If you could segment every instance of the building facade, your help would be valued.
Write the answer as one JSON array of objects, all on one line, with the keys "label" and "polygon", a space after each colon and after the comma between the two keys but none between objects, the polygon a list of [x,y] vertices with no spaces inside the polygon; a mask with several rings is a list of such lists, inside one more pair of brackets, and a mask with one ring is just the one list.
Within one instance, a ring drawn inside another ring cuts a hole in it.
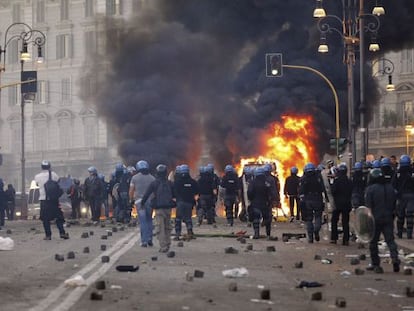
[{"label": "building facade", "polygon": [[[69,175],[79,178],[87,177],[87,168],[92,165],[104,174],[109,174],[115,163],[120,161],[116,150],[117,146],[105,121],[99,118],[94,106],[88,102],[88,97],[98,86],[96,82],[84,79],[83,74],[96,58],[105,53],[106,45],[104,33],[103,21],[107,16],[121,20],[137,13],[146,4],[146,0],[1,0],[0,5],[0,44],[3,51],[0,78],[1,91],[0,96],[0,151],[3,159],[0,169],[0,175],[6,182],[16,185],[19,191],[21,183],[22,154],[21,149],[22,141],[21,120],[24,112],[25,184],[28,188],[33,177],[40,169],[40,164],[43,159],[51,161],[53,169],[61,176]],[[22,44],[15,36],[27,29],[20,23],[24,23],[44,34],[47,42],[40,48],[44,63],[37,63],[37,46],[29,43],[28,50],[32,57],[22,65],[20,59]],[[34,100],[25,100],[23,114],[21,107],[21,86],[12,84],[20,81],[21,70],[37,70],[37,93]]]}]

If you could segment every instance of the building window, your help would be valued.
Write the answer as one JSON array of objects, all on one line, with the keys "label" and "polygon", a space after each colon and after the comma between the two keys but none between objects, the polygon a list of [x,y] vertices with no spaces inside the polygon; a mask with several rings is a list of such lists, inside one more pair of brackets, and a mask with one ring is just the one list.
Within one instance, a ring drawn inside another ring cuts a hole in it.
[{"label": "building window", "polygon": [[13,23],[17,22],[21,22],[21,7],[20,3],[14,3],[12,7],[12,19]]},{"label": "building window", "polygon": [[36,12],[36,20],[38,23],[42,23],[45,22],[45,0],[39,0],[37,1]]},{"label": "building window", "polygon": [[19,91],[19,86],[12,86],[7,88],[8,90],[8,100],[9,106],[14,106],[18,104],[19,104],[19,98],[20,100]]},{"label": "building window", "polygon": [[88,118],[84,118],[84,126],[85,134],[84,132],[85,142],[85,146],[88,147],[96,147],[97,145],[97,122],[95,118],[93,117],[86,117]]},{"label": "building window", "polygon": [[71,58],[72,56],[72,44],[73,40],[72,39],[72,35],[68,34],[57,35],[56,45],[57,43],[56,50],[56,59],[62,59]]},{"label": "building window", "polygon": [[96,0],[85,0],[85,17],[90,17],[94,16],[94,1]]},{"label": "building window", "polygon": [[71,102],[71,82],[70,78],[65,78],[61,80],[61,90],[62,94],[61,101],[62,99],[62,104],[66,104]]},{"label": "building window", "polygon": [[122,0],[106,0],[106,14],[107,16],[116,15],[121,15],[122,13]]},{"label": "building window", "polygon": [[11,41],[10,41],[7,47],[7,53],[6,51],[8,64],[14,64],[18,63],[19,59],[18,44],[18,40],[13,40]]},{"label": "building window", "polygon": [[69,128],[72,128],[71,122],[71,118],[63,118],[58,121],[59,123],[59,139],[60,149],[67,149],[71,147],[71,131],[68,131]]},{"label": "building window", "polygon": [[414,70],[413,62],[413,58],[414,50],[412,49],[407,49],[402,51],[401,52],[401,73],[412,73]]},{"label": "building window", "polygon": [[37,86],[38,90],[37,91],[37,100],[38,104],[46,104],[48,103],[49,93],[48,81],[40,80],[42,81],[38,81]]},{"label": "building window", "polygon": [[411,101],[406,101],[404,102],[403,103],[404,110],[403,115],[404,125],[413,125],[414,123],[414,103]]},{"label": "building window", "polygon": [[69,19],[69,0],[61,0],[60,3],[60,13],[61,21],[64,21]]},{"label": "building window", "polygon": [[33,127],[34,125],[33,132],[33,136],[34,134],[33,141],[34,143],[33,148],[35,152],[47,150],[48,136],[47,124],[47,120],[43,119],[39,119],[41,120],[34,120]]},{"label": "building window", "polygon": [[86,58],[91,58],[94,56],[95,56],[97,49],[97,39],[96,32],[94,31],[87,31],[84,36],[85,40],[85,52]]}]

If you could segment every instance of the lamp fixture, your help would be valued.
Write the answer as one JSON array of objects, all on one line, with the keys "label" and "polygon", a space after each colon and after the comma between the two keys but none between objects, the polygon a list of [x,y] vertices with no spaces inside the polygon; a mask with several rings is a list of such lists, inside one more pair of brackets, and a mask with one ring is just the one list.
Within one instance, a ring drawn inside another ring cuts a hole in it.
[{"label": "lamp fixture", "polygon": [[390,92],[395,91],[395,86],[392,81],[392,75],[389,75],[388,78],[388,83],[386,87],[386,91]]},{"label": "lamp fixture", "polygon": [[37,63],[43,63],[44,59],[42,53],[42,47],[40,46],[38,46],[38,52]]},{"label": "lamp fixture", "polygon": [[381,50],[380,49],[380,48],[379,44],[374,41],[370,43],[369,47],[369,51],[374,52]]},{"label": "lamp fixture", "polygon": [[376,1],[376,4],[372,11],[372,14],[375,15],[379,16],[381,15],[385,15],[385,10],[383,6],[379,4],[378,5],[378,1]]},{"label": "lamp fixture", "polygon": [[317,18],[321,18],[326,17],[326,13],[323,7],[322,6],[322,0],[317,0],[316,2],[316,6],[313,12],[313,17]]},{"label": "lamp fixture", "polygon": [[20,56],[20,60],[23,61],[30,61],[31,57],[29,52],[28,54],[28,49],[27,42],[23,42],[22,50]]}]

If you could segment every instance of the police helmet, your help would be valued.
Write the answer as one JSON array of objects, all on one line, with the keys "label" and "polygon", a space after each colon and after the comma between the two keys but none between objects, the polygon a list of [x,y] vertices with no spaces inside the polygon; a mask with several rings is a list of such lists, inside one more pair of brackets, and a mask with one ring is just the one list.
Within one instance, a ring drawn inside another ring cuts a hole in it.
[{"label": "police helmet", "polygon": [[314,169],[316,169],[314,164],[310,162],[306,164],[304,168],[304,172],[306,173],[308,172],[312,172],[316,170]]},{"label": "police helmet", "polygon": [[272,168],[273,169],[271,164],[270,163],[266,163],[264,166],[264,169],[266,173],[268,173],[272,172]]},{"label": "police helmet", "polygon": [[97,174],[97,169],[93,166],[92,166],[88,168],[88,172],[90,173]]},{"label": "police helmet", "polygon": [[105,178],[105,176],[103,174],[98,174],[98,178],[102,180],[103,182]]},{"label": "police helmet", "polygon": [[200,174],[208,172],[207,171],[205,166],[200,166],[199,168],[199,172]]},{"label": "police helmet", "polygon": [[264,167],[262,166],[258,166],[260,167],[256,167],[254,170],[254,176],[258,176],[266,174],[264,173],[266,172]]},{"label": "police helmet", "polygon": [[118,172],[123,172],[124,170],[124,165],[121,163],[117,163],[115,167],[115,171]]},{"label": "police helmet", "polygon": [[298,168],[296,166],[292,166],[294,167],[291,167],[290,172],[291,170],[291,174],[297,174],[298,172]]},{"label": "police helmet", "polygon": [[372,164],[372,167],[375,168],[380,168],[381,167],[381,163],[380,160],[374,160]]},{"label": "police helmet", "polygon": [[355,162],[354,165],[354,171],[361,171],[363,167],[363,164],[360,162]]},{"label": "police helmet", "polygon": [[207,172],[209,172],[213,173],[214,171],[214,165],[210,163],[208,163],[206,167],[207,168]]},{"label": "police helmet", "polygon": [[134,166],[128,166],[127,169],[128,173],[133,174],[137,171],[136,170]]},{"label": "police helmet", "polygon": [[370,177],[371,181],[373,181],[377,180],[383,176],[381,169],[377,168],[375,168],[370,171]]},{"label": "police helmet", "polygon": [[163,164],[159,164],[158,166],[157,164],[156,170],[157,174],[162,175],[166,175],[167,171],[167,166]]},{"label": "police helmet", "polygon": [[51,168],[51,165],[49,161],[45,160],[44,159],[41,163],[41,167],[43,170],[47,170]]},{"label": "police helmet", "polygon": [[141,160],[136,163],[136,168],[138,171],[141,170],[145,169],[149,169],[149,166],[148,162],[144,160]]},{"label": "police helmet", "polygon": [[409,156],[407,155],[402,155],[400,158],[400,159],[399,163],[400,167],[406,167],[410,166],[411,162],[411,160]]},{"label": "police helmet", "polygon": [[188,174],[190,173],[190,169],[188,165],[186,164],[182,164],[180,167],[180,173],[184,174]]},{"label": "police helmet", "polygon": [[225,173],[232,172],[233,172],[234,169],[233,169],[232,165],[229,165],[229,164],[225,166]]},{"label": "police helmet", "polygon": [[347,171],[347,167],[345,163],[341,163],[338,167],[338,171],[345,172]]},{"label": "police helmet", "polygon": [[325,166],[323,164],[319,164],[317,167],[317,170],[321,172],[325,169]]},{"label": "police helmet", "polygon": [[381,162],[381,167],[391,166],[391,162],[390,158],[386,157],[382,159]]}]

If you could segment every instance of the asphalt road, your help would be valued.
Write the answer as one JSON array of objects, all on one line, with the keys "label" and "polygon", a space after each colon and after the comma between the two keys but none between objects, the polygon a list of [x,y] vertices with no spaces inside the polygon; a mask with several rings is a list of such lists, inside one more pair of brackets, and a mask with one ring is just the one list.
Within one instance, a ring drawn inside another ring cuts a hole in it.
[{"label": "asphalt road", "polygon": [[[43,241],[43,233],[40,221],[10,221],[0,232],[0,236],[13,238],[14,250],[0,252],[1,271],[0,278],[0,310],[104,310],[300,310],[329,310],[340,307],[335,304],[345,303],[348,310],[414,310],[414,299],[406,295],[406,287],[414,289],[413,276],[404,274],[403,270],[395,274],[385,251],[383,255],[384,274],[377,274],[364,270],[369,262],[369,250],[353,242],[348,246],[329,244],[326,225],[324,237],[319,243],[308,244],[306,239],[291,239],[287,242],[282,241],[282,233],[305,233],[301,223],[274,223],[273,234],[278,241],[252,240],[248,236],[253,230],[245,224],[238,223],[233,227],[226,227],[223,219],[219,219],[216,227],[205,225],[193,228],[198,239],[183,242],[182,248],[174,240],[171,250],[175,252],[174,258],[158,252],[157,240],[152,248],[140,248],[138,228],[113,225],[100,226],[73,225],[66,229],[72,237],[68,240],[59,240],[56,227],[52,227],[53,234],[52,241]],[[245,267],[249,275],[236,278],[226,278],[222,271]],[[65,281],[82,275],[83,286],[67,287]],[[120,272],[115,269],[119,265],[131,265],[140,268],[134,272]],[[402,245],[401,254],[410,252],[412,241],[396,240]],[[320,283],[321,287],[297,288],[301,281]],[[240,241],[235,234],[247,230],[245,240]],[[364,255],[368,258],[355,265],[350,262]],[[105,289],[96,289],[98,281],[104,281]],[[225,253],[225,248],[233,247],[238,253]],[[355,275],[356,267],[364,271],[364,275]],[[331,264],[323,264],[321,259],[331,259]],[[271,299],[260,299],[269,291]],[[55,255],[62,255],[63,261],[56,261]],[[102,256],[109,256],[109,262],[102,262]],[[72,250],[75,258],[67,259]],[[105,245],[107,250],[101,251],[101,245]],[[83,252],[87,246],[90,253]],[[201,272],[202,277],[193,277]],[[314,300],[320,294],[321,300]],[[6,234],[8,228],[12,233]],[[87,233],[88,238],[81,237]]]}]

